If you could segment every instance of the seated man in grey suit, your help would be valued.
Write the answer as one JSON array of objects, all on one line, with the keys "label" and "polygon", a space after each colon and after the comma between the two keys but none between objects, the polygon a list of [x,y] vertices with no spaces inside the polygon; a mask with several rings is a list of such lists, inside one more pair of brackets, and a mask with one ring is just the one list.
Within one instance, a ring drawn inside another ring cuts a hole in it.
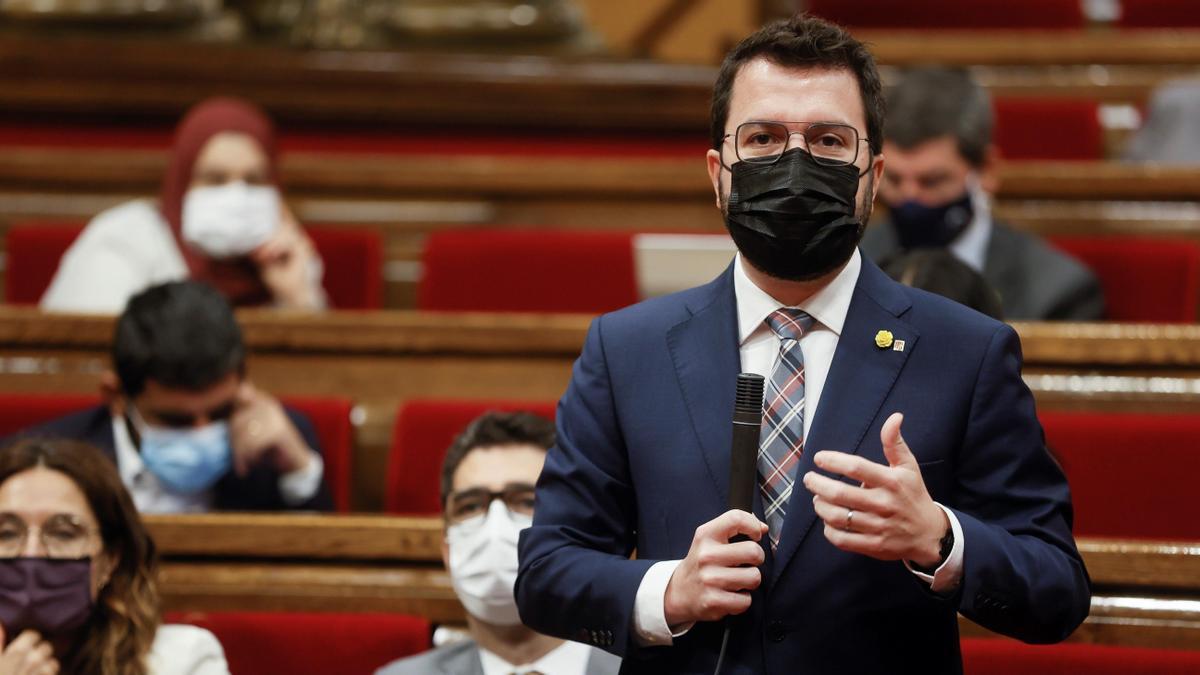
[{"label": "seated man in grey suit", "polygon": [[377,675],[603,675],[618,673],[620,658],[589,646],[536,633],[520,623],[513,590],[517,569],[517,540],[519,531],[531,524],[534,501],[534,489],[548,450],[556,440],[554,423],[533,414],[488,412],[476,419],[461,433],[448,450],[442,467],[441,492],[446,532],[442,548],[443,561],[449,571],[456,594],[466,609],[469,639],[394,662],[378,671]]},{"label": "seated man in grey suit", "polygon": [[888,161],[879,189],[879,197],[888,208],[890,221],[869,226],[860,245],[863,251],[879,264],[901,251],[942,246],[980,273],[1000,297],[1004,317],[1008,320],[1102,320],[1105,304],[1099,282],[1086,267],[1037,238],[991,218],[990,197],[998,187],[996,147],[992,144],[993,118],[990,96],[961,69],[927,67],[907,71],[889,92],[883,151]]}]

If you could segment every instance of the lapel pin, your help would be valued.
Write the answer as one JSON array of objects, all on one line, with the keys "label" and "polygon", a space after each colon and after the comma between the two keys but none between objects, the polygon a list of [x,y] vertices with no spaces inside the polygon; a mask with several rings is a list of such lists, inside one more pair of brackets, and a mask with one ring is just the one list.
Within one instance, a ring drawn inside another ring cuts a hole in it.
[{"label": "lapel pin", "polygon": [[892,346],[894,341],[893,339],[893,335],[890,331],[884,330],[879,330],[875,336],[875,343],[878,348],[882,349],[886,349]]},{"label": "lapel pin", "polygon": [[893,344],[893,350],[897,352],[903,352],[905,348],[905,340],[895,340]]}]

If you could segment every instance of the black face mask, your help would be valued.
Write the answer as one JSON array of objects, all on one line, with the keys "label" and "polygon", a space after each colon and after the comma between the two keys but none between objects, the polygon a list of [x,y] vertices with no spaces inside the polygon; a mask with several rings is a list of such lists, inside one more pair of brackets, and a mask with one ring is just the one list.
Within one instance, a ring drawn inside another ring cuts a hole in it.
[{"label": "black face mask", "polygon": [[898,238],[901,247],[905,249],[945,247],[961,235],[974,216],[971,192],[967,191],[961,197],[941,206],[931,207],[916,201],[908,201],[889,208],[890,219]]},{"label": "black face mask", "polygon": [[819,278],[844,265],[850,258],[861,237],[864,227],[857,213],[856,197],[860,175],[854,166],[826,166],[818,164],[809,153],[799,147],[785,152],[774,165],[765,165],[737,162],[731,169],[731,190],[725,214],[726,224],[738,249],[754,267],[773,277],[791,281],[807,281]]}]

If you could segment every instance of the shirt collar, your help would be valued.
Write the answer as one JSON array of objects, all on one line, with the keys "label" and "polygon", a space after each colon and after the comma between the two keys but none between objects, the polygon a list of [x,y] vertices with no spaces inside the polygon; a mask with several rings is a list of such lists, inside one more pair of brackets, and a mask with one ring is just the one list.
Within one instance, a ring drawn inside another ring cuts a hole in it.
[{"label": "shirt collar", "polygon": [[114,437],[115,454],[119,473],[123,483],[127,486],[133,486],[136,478],[144,472],[144,464],[138,450],[129,433],[126,418],[122,415],[113,415],[111,419]]},{"label": "shirt collar", "polygon": [[582,643],[566,641],[531,664],[517,666],[510,664],[494,653],[480,646],[479,653],[485,675],[520,673],[535,671],[557,675],[585,675],[592,648]]},{"label": "shirt collar", "polygon": [[[816,322],[840,336],[862,265],[860,252],[856,248],[847,264],[829,283],[798,306],[814,318]],[[764,321],[770,314],[784,305],[754,284],[745,271],[741,253],[735,257],[734,270],[734,289],[737,307],[739,330],[739,344],[743,344],[753,334],[765,325]]]},{"label": "shirt collar", "polygon": [[989,198],[986,192],[973,183],[969,188],[972,203],[973,217],[964,230],[949,246],[951,253],[960,260],[982,274],[986,261],[986,255],[992,229]]}]

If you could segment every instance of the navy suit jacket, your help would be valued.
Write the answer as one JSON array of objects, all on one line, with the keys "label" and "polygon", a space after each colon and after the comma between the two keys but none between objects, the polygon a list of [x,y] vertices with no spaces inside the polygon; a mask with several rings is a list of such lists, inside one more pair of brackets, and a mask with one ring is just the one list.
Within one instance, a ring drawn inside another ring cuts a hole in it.
[{"label": "navy suit jacket", "polygon": [[[807,491],[797,482],[777,551],[768,553],[750,611],[735,619],[724,673],[961,673],[956,612],[992,630],[1030,642],[1060,641],[1080,624],[1089,610],[1090,582],[1072,537],[1070,497],[1064,475],[1047,452],[1031,394],[1022,381],[1019,339],[1011,328],[943,298],[896,284],[865,259],[797,475],[813,469],[813,450],[834,448],[886,464],[879,435],[884,420],[895,410],[905,413],[904,436],[917,458],[931,496],[957,513],[965,539],[962,583],[951,597],[936,596],[899,561],[886,562],[839,550],[827,542]],[[653,562],[685,558],[697,527],[726,511],[734,386],[740,366],[732,267],[710,284],[604,315],[593,322],[558,411],[558,444],[550,450],[538,484],[534,524],[522,532],[516,593],[523,620],[538,631],[596,644],[625,657],[624,673],[712,673],[724,623],[699,624],[669,647],[637,648],[633,633],[634,598],[643,576]],[[906,344],[903,351],[876,347],[875,334],[887,329]]]},{"label": "navy suit jacket", "polygon": [[[213,488],[213,509],[225,511],[256,511],[301,510],[331,511],[333,507],[332,497],[323,479],[319,490],[312,498],[298,505],[290,506],[283,500],[279,488],[279,472],[270,466],[257,465],[243,478],[229,471]],[[116,455],[111,413],[106,406],[98,406],[50,421],[17,434],[21,436],[52,436],[87,442],[102,450],[111,460],[116,461]],[[301,413],[285,406],[285,412],[311,449],[319,453],[321,449],[311,422]]]}]

